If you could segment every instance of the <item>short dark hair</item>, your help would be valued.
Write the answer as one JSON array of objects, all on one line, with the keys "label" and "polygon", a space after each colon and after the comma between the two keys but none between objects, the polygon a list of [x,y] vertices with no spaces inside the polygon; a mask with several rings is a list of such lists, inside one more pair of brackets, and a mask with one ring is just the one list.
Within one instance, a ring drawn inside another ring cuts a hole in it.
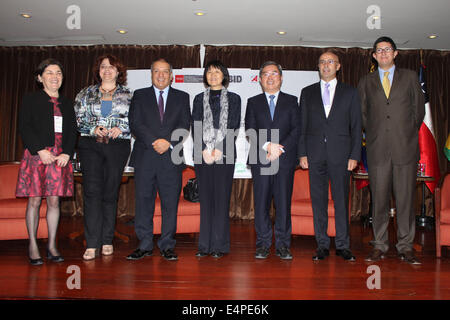
[{"label": "short dark hair", "polygon": [[52,58],[48,58],[39,63],[38,67],[36,68],[34,76],[37,83],[40,88],[43,88],[43,84],[39,81],[38,76],[42,76],[42,75],[46,68],[50,65],[57,65],[61,70],[63,77],[64,75],[64,73],[62,65],[58,60]]},{"label": "short dark hair", "polygon": [[104,54],[106,55],[99,56],[96,60],[93,69],[94,78],[97,83],[101,83],[102,81],[99,74],[100,66],[102,62],[104,59],[108,59],[110,64],[117,68],[118,73],[117,82],[117,83],[121,85],[125,85],[127,80],[127,72],[126,68],[120,60],[116,56],[109,54]]},{"label": "short dark hair", "polygon": [[205,86],[209,87],[206,76],[207,73],[211,68],[215,68],[221,71],[223,75],[222,86],[227,87],[229,83],[229,73],[227,68],[221,61],[217,60],[214,60],[207,63],[204,68],[203,78],[203,82]]},{"label": "short dark hair", "polygon": [[169,65],[170,73],[172,73],[173,69],[172,65],[165,59],[163,58],[159,58],[155,60],[154,60],[151,65],[151,70],[153,70],[153,67],[156,62],[163,62],[168,64]]},{"label": "short dark hair", "polygon": [[374,43],[373,47],[373,51],[376,52],[377,47],[376,49],[378,43],[385,42],[386,42],[390,43],[394,51],[398,50],[397,49],[397,47],[395,43],[391,38],[386,36],[381,36],[383,37],[379,37]]},{"label": "short dark hair", "polygon": [[263,76],[262,75],[262,70],[266,67],[270,65],[272,65],[276,66],[279,72],[280,76],[282,75],[282,69],[281,65],[276,62],[272,61],[267,61],[262,64],[262,65],[259,72],[259,77]]}]

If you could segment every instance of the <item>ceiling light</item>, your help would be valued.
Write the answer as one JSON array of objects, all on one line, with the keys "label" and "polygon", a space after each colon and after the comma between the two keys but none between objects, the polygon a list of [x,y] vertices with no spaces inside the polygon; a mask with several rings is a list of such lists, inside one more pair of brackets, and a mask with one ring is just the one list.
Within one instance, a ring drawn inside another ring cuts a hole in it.
[{"label": "ceiling light", "polygon": [[436,39],[438,36],[439,35],[433,34],[432,34],[427,37],[430,39]]},{"label": "ceiling light", "polygon": [[286,33],[286,31],[278,31],[277,34],[280,35],[285,35]]},{"label": "ceiling light", "polygon": [[129,31],[122,29],[117,30],[117,32],[121,34],[125,34]]},{"label": "ceiling light", "polygon": [[373,20],[379,20],[380,18],[380,16],[373,16],[373,18],[372,16]]},{"label": "ceiling light", "polygon": [[207,13],[206,12],[200,11],[196,11],[193,13],[197,16],[203,16]]},{"label": "ceiling light", "polygon": [[26,19],[31,18],[31,14],[25,13],[20,13],[20,17],[21,16],[24,18],[28,18]]}]

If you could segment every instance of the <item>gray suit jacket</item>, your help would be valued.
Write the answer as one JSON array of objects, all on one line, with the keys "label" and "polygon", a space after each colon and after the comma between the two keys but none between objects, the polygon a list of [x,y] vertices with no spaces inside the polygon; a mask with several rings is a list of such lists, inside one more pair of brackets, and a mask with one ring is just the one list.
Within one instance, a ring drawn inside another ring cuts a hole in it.
[{"label": "gray suit jacket", "polygon": [[358,87],[361,100],[362,116],[362,124],[366,134],[366,142],[368,166],[378,166],[383,164],[391,157],[394,165],[403,165],[418,161],[420,156],[418,140],[418,133],[424,117],[425,112],[423,91],[418,81],[418,75],[411,70],[396,68],[395,70],[389,98],[386,98],[380,79],[378,71],[373,72],[363,77],[360,81]]}]

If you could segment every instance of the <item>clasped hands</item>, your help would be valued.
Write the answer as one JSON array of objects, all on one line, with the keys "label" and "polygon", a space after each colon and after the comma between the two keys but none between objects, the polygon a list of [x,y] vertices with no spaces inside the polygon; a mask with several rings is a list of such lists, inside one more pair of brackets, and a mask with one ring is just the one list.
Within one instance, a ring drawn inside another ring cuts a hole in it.
[{"label": "clasped hands", "polygon": [[267,146],[267,150],[266,159],[272,162],[273,161],[279,158],[284,151],[283,146],[283,145],[278,144],[270,142]]},{"label": "clasped hands", "polygon": [[48,165],[56,161],[56,164],[60,167],[65,167],[69,161],[70,158],[69,155],[61,153],[60,155],[56,156],[52,154],[49,150],[44,149],[37,152],[40,158],[40,159],[44,165]]},{"label": "clasped hands", "polygon": [[109,130],[102,126],[97,126],[94,130],[94,134],[98,137],[106,137],[114,139],[116,139],[122,132],[118,127],[114,127],[110,129]]},{"label": "clasped hands", "polygon": [[202,153],[203,157],[204,160],[206,164],[211,164],[222,159],[223,153],[221,150],[217,149],[210,150],[206,149],[204,149]]}]

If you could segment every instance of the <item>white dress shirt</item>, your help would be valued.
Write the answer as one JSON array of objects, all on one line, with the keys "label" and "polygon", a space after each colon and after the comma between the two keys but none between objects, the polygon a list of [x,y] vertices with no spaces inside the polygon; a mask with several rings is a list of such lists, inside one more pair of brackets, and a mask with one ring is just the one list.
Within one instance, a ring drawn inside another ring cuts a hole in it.
[{"label": "white dress shirt", "polygon": [[[337,79],[335,78],[327,83],[331,84],[330,85],[329,87],[330,99],[330,105],[324,105],[324,109],[327,119],[330,112],[334,97],[337,84]],[[320,81],[320,82],[322,97],[324,96],[326,82],[323,80]]]}]

